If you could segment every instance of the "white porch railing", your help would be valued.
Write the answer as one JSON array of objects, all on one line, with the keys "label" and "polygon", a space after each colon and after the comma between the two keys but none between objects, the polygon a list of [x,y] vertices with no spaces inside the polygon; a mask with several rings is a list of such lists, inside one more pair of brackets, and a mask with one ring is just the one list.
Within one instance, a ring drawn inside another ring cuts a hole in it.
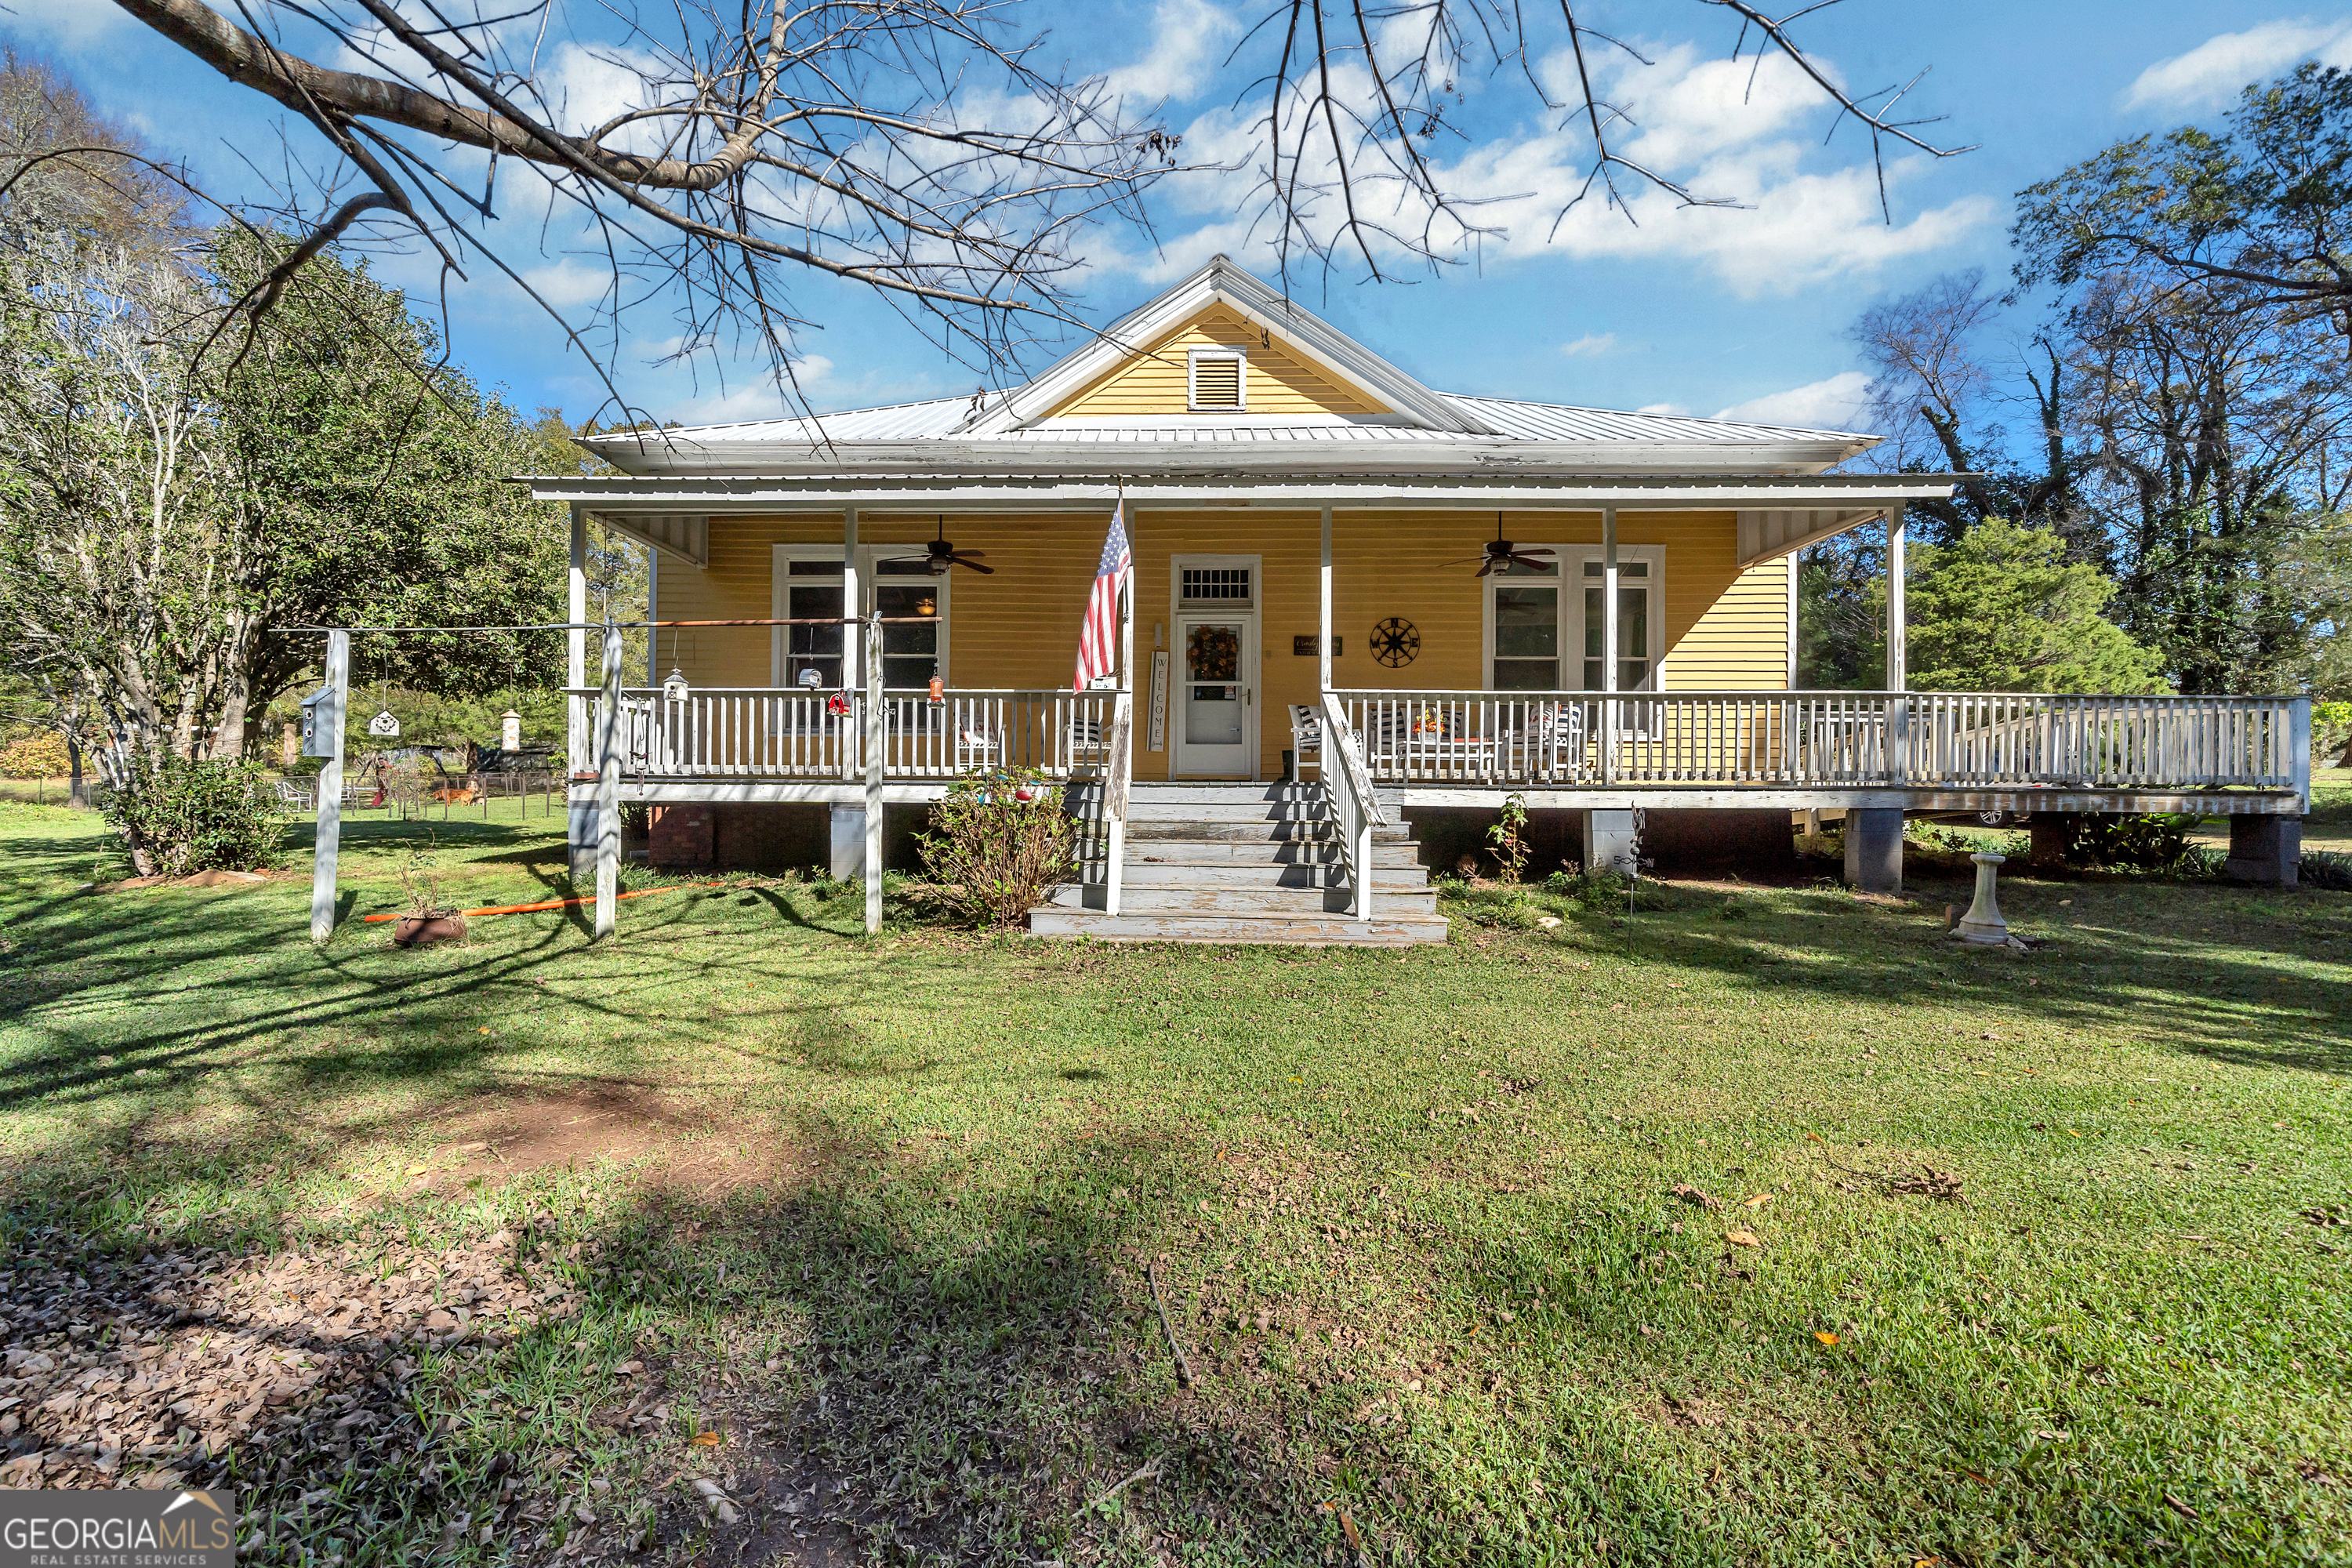
[{"label": "white porch railing", "polygon": [[[682,700],[671,700],[658,689],[630,689],[621,694],[623,773],[637,779],[757,778],[785,780],[859,780],[865,773],[866,694],[753,688],[696,689]],[[956,689],[934,703],[924,689],[883,693],[882,759],[885,776],[896,780],[945,779],[986,767],[1036,768],[1059,780],[1103,775],[1110,758],[1115,691]],[[602,697],[592,700],[591,725],[602,721]]]},{"label": "white porch railing", "polygon": [[1350,914],[1358,921],[1372,919],[1372,827],[1387,820],[1373,791],[1356,735],[1345,721],[1337,693],[1324,693],[1319,770],[1352,894]]},{"label": "white porch railing", "polygon": [[2059,786],[2098,789],[2250,787],[2308,789],[2309,700],[2284,697],[2140,697],[1913,692],[1687,692],[1638,693],[1354,690],[1335,692],[1374,783],[1528,787],[1674,784],[1729,785]]}]

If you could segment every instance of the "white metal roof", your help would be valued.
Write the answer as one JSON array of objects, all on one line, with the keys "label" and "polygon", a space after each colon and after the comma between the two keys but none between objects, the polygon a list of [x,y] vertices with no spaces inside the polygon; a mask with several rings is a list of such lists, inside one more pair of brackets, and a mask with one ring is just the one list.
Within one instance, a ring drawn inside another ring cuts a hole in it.
[{"label": "white metal roof", "polygon": [[[592,437],[585,442],[624,472],[646,476],[738,475],[948,467],[1099,462],[1110,448],[1122,472],[1198,469],[1207,449],[1218,462],[1255,471],[1296,472],[1304,462],[1374,477],[1426,466],[1504,463],[1560,474],[1706,471],[1765,475],[1819,473],[1876,443],[1868,435],[1434,392],[1220,257],[1022,386],[1002,394],[928,400],[823,415]],[[1373,415],[1053,417],[1047,412],[1213,301],[1276,331],[1337,377],[1362,389],[1394,413]]]}]

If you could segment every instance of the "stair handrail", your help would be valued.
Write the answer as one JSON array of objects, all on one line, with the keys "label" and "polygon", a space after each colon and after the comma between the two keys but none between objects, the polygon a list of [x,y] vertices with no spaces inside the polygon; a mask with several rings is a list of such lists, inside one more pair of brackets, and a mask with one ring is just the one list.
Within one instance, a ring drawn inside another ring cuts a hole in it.
[{"label": "stair handrail", "polygon": [[[1320,752],[1325,790],[1333,804],[1336,826],[1340,830],[1342,861],[1349,872],[1353,919],[1368,921],[1371,917],[1371,833],[1374,824],[1385,826],[1388,820],[1372,788],[1358,741],[1336,692],[1327,689],[1322,695],[1323,736]],[[1333,758],[1338,760],[1338,788],[1332,788]]]}]

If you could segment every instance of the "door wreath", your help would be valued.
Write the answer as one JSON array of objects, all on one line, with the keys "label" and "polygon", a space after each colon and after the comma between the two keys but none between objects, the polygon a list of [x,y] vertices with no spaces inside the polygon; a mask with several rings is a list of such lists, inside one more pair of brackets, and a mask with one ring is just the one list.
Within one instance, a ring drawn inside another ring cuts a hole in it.
[{"label": "door wreath", "polygon": [[1237,681],[1241,651],[1238,634],[1233,627],[1222,626],[1195,626],[1189,634],[1187,651],[1190,679],[1202,682],[1228,683]]}]

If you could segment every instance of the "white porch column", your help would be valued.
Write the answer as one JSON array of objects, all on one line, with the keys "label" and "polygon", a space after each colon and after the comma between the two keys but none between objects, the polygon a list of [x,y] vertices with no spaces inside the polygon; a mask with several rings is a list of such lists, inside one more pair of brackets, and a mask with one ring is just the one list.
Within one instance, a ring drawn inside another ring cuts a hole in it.
[{"label": "white porch column", "polygon": [[614,929],[621,837],[618,800],[622,726],[621,708],[623,643],[621,629],[608,620],[604,630],[602,695],[596,726],[598,769],[595,799],[595,937],[609,936]]},{"label": "white porch column", "polygon": [[[1885,679],[1888,691],[1900,694],[1907,689],[1907,620],[1906,609],[1906,506],[1899,502],[1887,513],[1887,612]],[[1887,736],[1889,754],[1886,761],[1890,782],[1902,783],[1910,773],[1909,703],[1898,696],[1888,699]]]},{"label": "white porch column", "polygon": [[593,799],[580,799],[574,795],[573,783],[590,767],[593,742],[589,728],[589,703],[579,692],[585,683],[587,510],[581,503],[571,506],[567,599],[567,652],[566,684],[573,694],[567,696],[566,780],[568,872],[576,887],[593,876],[595,836]]},{"label": "white porch column", "polygon": [[313,942],[323,942],[333,933],[342,785],[342,766],[350,656],[350,633],[340,630],[328,633],[323,681],[331,695],[314,712],[314,723],[330,727],[331,749],[316,780],[317,813],[310,931]]},{"label": "white porch column", "polygon": [[[861,692],[865,685],[859,669],[864,639],[859,626],[860,601],[857,565],[858,519],[855,509],[845,509],[843,559],[843,689]],[[829,809],[830,874],[837,881],[847,881],[862,876],[866,816],[862,806],[835,805]],[[836,727],[841,779],[846,784],[860,779],[859,746],[862,726],[845,721]],[[792,628],[781,628],[788,647]],[[782,662],[789,677],[790,660]]]},{"label": "white porch column", "polygon": [[1333,509],[1327,505],[1320,511],[1320,551],[1318,644],[1318,710],[1320,695],[1332,689],[1333,629]]},{"label": "white porch column", "polygon": [[[650,623],[658,620],[657,604],[659,552],[648,544],[648,592],[646,618]],[[662,679],[657,656],[658,628],[648,625],[646,682],[647,686],[658,686]]]},{"label": "white porch column", "polygon": [[1887,574],[1886,689],[1891,691],[1906,690],[1907,679],[1907,630],[1906,610],[1906,508],[1899,503],[1887,514],[1886,571]]},{"label": "white porch column", "polygon": [[[1602,510],[1603,590],[1602,635],[1602,721],[1601,755],[1603,782],[1615,783],[1619,721],[1618,706],[1613,698],[1619,684],[1618,646],[1620,627],[1617,509],[1609,506]],[[1582,595],[1580,568],[1578,581],[1563,584],[1563,591]],[[1580,658],[1581,650],[1565,650]]]}]

